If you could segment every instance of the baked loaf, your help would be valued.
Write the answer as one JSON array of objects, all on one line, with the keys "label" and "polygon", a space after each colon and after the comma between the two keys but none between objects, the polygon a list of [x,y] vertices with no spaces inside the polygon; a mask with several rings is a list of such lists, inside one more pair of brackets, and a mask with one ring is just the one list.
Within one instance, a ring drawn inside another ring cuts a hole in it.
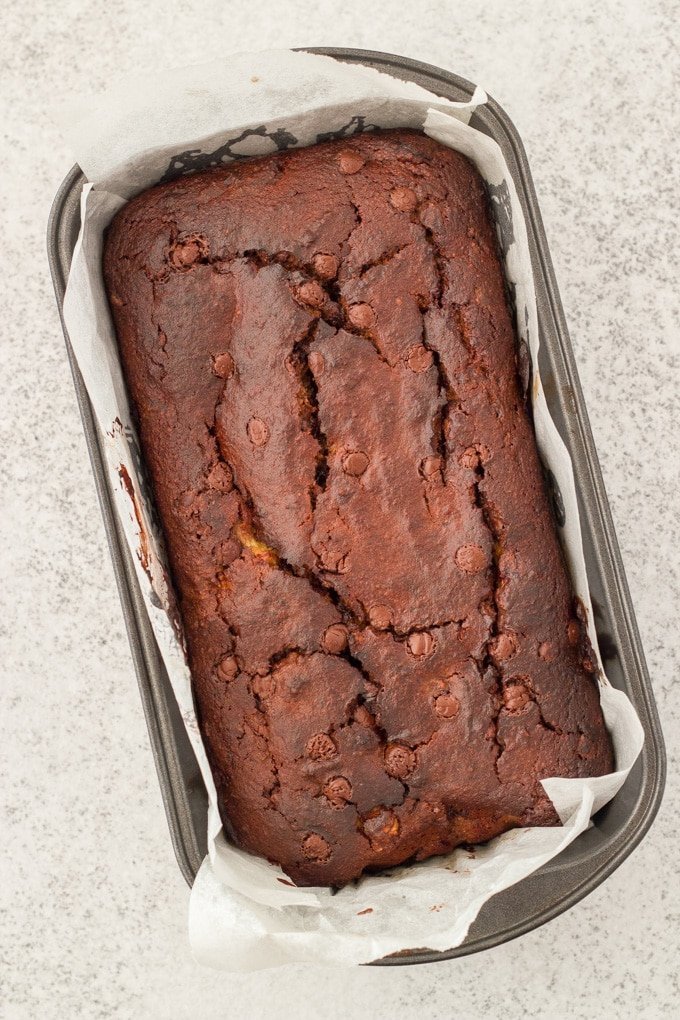
[{"label": "baked loaf", "polygon": [[199,718],[227,831],[236,844],[277,863],[299,885],[341,885],[368,871],[445,853],[460,844],[482,842],[514,826],[559,823],[538,780],[551,776],[593,776],[612,770],[612,752],[602,718],[593,659],[563,562],[518,372],[517,352],[483,183],[467,159],[415,131],[368,134],[238,163],[150,189],[127,204],[109,227],[103,268],[129,390],[166,540],[186,636]]}]

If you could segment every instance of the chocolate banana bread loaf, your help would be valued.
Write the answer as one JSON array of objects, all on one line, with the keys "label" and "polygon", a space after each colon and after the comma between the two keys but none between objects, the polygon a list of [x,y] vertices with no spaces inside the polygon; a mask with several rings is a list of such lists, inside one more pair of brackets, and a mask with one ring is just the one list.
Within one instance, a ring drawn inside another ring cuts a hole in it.
[{"label": "chocolate banana bread loaf", "polygon": [[126,204],[105,239],[104,273],[129,390],[164,532],[187,641],[198,713],[227,832],[236,844],[278,863],[298,884],[341,885],[366,872],[445,853],[460,844],[482,842],[512,827],[559,823],[539,781],[548,776],[593,776],[612,770],[612,751],[601,713],[593,658],[562,558],[518,370],[517,352],[484,185],[467,159],[415,131],[373,133],[237,163],[153,188]]}]

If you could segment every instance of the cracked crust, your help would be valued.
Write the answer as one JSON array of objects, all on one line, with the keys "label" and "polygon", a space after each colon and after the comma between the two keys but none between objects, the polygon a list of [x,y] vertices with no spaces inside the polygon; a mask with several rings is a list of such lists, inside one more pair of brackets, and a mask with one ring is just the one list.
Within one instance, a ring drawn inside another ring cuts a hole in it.
[{"label": "cracked crust", "polygon": [[372,134],[247,161],[154,188],[128,203],[108,230],[104,261],[105,278],[140,436],[164,529],[188,644],[198,712],[228,834],[242,847],[275,861],[299,884],[341,885],[368,871],[448,852],[459,844],[485,841],[515,825],[558,823],[538,781],[543,777],[601,775],[613,767],[585,631],[577,613],[548,505],[532,429],[518,377],[516,348],[483,185],[466,158],[413,131]]}]

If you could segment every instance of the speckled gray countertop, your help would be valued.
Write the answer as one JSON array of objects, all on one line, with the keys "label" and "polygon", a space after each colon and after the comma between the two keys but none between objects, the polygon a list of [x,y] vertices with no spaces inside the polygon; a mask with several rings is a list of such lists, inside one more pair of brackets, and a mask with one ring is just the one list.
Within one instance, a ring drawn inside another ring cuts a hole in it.
[{"label": "speckled gray countertop", "polygon": [[[672,161],[680,130],[677,1],[514,2],[398,4],[381,2],[205,2],[35,0],[3,7],[0,78],[4,142],[0,156],[2,238],[2,527],[2,688],[0,892],[1,924],[0,1015],[10,1018],[133,1017],[393,1018],[510,1017],[660,1017],[678,1014],[680,784],[675,776],[680,742],[679,656],[680,328],[678,289],[677,176]],[[524,139],[533,171],[667,742],[670,769],[666,797],[654,827],[638,850],[589,898],[539,931],[483,955],[428,967],[334,973],[301,967],[243,976],[202,971],[190,959],[186,933],[187,891],[171,848],[47,269],[44,236],[51,199],[71,160],[52,116],[53,105],[90,84],[99,89],[124,72],[213,59],[237,50],[290,45],[347,45],[395,52],[444,66],[484,85],[505,107]]]}]

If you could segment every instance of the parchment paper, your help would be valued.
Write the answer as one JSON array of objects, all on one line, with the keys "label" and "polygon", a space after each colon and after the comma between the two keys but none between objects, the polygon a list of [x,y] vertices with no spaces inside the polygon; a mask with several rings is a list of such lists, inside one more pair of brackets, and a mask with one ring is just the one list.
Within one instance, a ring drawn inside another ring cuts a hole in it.
[{"label": "parchment paper", "polygon": [[488,185],[516,316],[517,333],[531,355],[533,413],[539,449],[561,499],[561,534],[576,592],[586,608],[591,641],[597,650],[570,458],[550,417],[540,381],[536,303],[526,230],[515,187],[497,143],[467,125],[474,108],[487,100],[479,88],[470,103],[456,105],[423,89],[374,70],[307,53],[276,51],[225,57],[224,63],[180,69],[120,85],[104,96],[81,101],[65,115],[75,155],[91,184],[83,188],[81,228],[63,307],[67,330],[105,440],[104,450],[125,535],[130,545],[145,603],[209,794],[208,853],[191,892],[189,926],[192,949],[198,961],[223,970],[248,970],[301,961],[351,966],[408,948],[448,949],[460,944],[482,905],[494,894],[525,877],[560,852],[588,826],[591,815],[618,791],[642,747],[643,730],[626,695],[612,688],[601,673],[600,690],[604,715],[614,743],[617,772],[594,779],[549,779],[543,782],[564,826],[514,830],[471,852],[461,851],[365,879],[332,895],[327,889],[299,889],[283,883],[281,870],[228,844],[221,828],[214,785],[197,725],[179,625],[167,579],[161,536],[131,419],[101,273],[102,232],[123,201],[160,180],[241,157],[289,148],[377,127],[415,127],[472,158]]}]

